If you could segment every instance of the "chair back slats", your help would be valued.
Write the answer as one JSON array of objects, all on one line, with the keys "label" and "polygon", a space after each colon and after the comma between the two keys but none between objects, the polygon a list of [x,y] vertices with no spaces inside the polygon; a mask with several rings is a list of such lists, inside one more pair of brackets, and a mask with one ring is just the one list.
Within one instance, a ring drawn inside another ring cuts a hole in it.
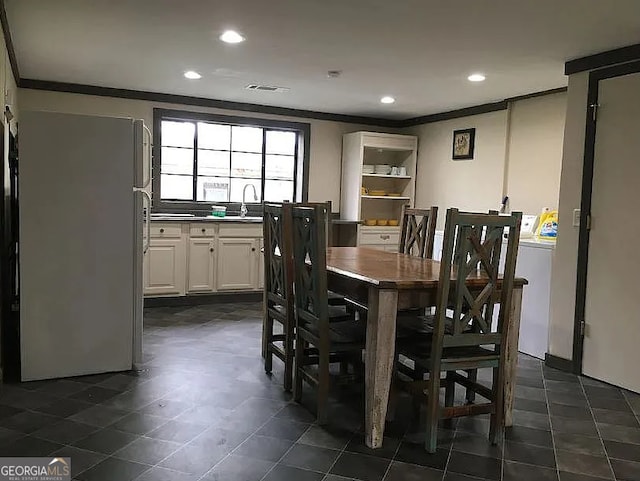
[{"label": "chair back slats", "polygon": [[434,241],[438,208],[434,206],[428,209],[403,208],[402,219],[401,234],[399,248],[399,252],[423,258],[433,258]]},{"label": "chair back slats", "polygon": [[[509,312],[515,272],[521,216],[519,212],[500,217],[497,213],[483,214],[460,213],[457,209],[448,209],[446,220],[437,304],[435,332],[437,348],[492,345],[497,354],[506,338],[506,320]],[[505,228],[509,228],[504,273],[500,276],[500,261]],[[453,312],[451,332],[445,332],[447,309]],[[497,324],[493,322],[495,308],[499,309]]]},{"label": "chair back slats", "polygon": [[291,239],[291,225],[290,216],[291,204],[265,204],[263,215],[264,267],[265,276],[264,281],[264,290],[268,301],[293,309],[293,267],[292,250],[290,245]]},{"label": "chair back slats", "polygon": [[304,328],[305,324],[314,324],[319,333],[321,339],[328,336],[329,324],[326,262],[326,209],[320,205],[312,207],[293,206],[292,211],[292,220],[295,291],[295,310],[298,321],[298,326]]},{"label": "chair back slats", "polygon": [[321,206],[325,214],[325,228],[326,246],[330,248],[333,244],[333,227],[331,218],[332,214],[332,202],[331,200],[323,202],[318,202],[296,203],[296,206],[308,207],[312,207]]}]

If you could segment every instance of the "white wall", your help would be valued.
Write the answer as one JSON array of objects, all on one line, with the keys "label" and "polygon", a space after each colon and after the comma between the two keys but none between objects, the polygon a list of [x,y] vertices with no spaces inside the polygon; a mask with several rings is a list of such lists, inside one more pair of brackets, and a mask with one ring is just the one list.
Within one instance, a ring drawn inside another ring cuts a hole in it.
[{"label": "white wall", "polygon": [[566,92],[514,102],[511,106],[506,190],[509,200],[511,209],[531,213],[538,213],[545,207],[556,208],[558,203],[562,154],[567,98]]},{"label": "white wall", "polygon": [[[566,100],[566,93],[557,93],[510,103],[510,111],[505,110],[422,125],[412,128],[411,132],[419,137],[416,203],[418,207],[438,206],[443,214],[439,216],[438,225],[441,229],[444,224],[444,209],[451,207],[457,207],[464,210],[482,211],[499,208],[504,193],[510,197],[509,209],[538,214],[543,207],[557,208],[558,198]],[[472,127],[476,129],[474,160],[452,161],[452,131]]]},{"label": "white wall", "polygon": [[585,135],[585,123],[587,107],[588,81],[589,72],[585,72],[569,76],[567,105],[559,199],[559,223],[555,257],[552,272],[549,353],[567,359],[572,359],[572,350],[574,321],[579,228],[572,226],[573,209],[580,209]]},{"label": "white wall", "polygon": [[342,134],[362,130],[391,131],[388,129],[336,122],[243,112],[136,100],[26,89],[20,89],[19,94],[22,110],[47,110],[73,113],[143,118],[149,127],[153,128],[153,108],[164,108],[211,113],[296,121],[309,123],[311,127],[309,201],[332,201],[334,211],[338,211],[340,202],[341,160]]},{"label": "white wall", "polygon": [[[421,125],[413,129],[413,133],[418,136],[418,159],[416,185],[416,206],[421,207],[438,206],[441,214],[438,218],[438,229],[444,228],[445,210],[450,207],[457,207],[463,210],[483,211],[498,207],[501,201],[503,176],[505,161],[505,150],[507,113],[505,110],[480,115]],[[452,136],[454,130],[476,127],[475,149],[474,160],[452,161]]]}]

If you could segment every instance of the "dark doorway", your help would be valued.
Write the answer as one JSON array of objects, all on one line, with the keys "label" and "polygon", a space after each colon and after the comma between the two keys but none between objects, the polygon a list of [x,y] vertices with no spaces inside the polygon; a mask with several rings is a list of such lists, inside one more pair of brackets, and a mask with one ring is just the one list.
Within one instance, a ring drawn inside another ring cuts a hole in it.
[{"label": "dark doorway", "polygon": [[[18,300],[18,255],[17,251],[18,239],[18,204],[17,200],[18,176],[18,154],[16,137],[12,134],[8,134],[9,143],[5,145],[5,136],[0,136],[0,150],[2,157],[0,172],[0,184],[2,191],[0,198],[0,316],[1,362],[4,381],[18,381],[20,377],[20,350]],[[4,155],[6,148],[8,155]]]}]

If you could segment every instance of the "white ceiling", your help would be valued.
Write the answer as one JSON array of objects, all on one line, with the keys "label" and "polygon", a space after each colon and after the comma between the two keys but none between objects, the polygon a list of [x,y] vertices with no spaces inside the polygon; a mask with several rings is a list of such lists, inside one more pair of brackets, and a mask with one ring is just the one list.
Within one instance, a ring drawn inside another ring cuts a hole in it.
[{"label": "white ceiling", "polygon": [[[38,79],[193,96],[336,113],[393,118],[405,118],[456,109],[566,85],[563,67],[566,60],[636,43],[640,35],[640,0],[209,0],[4,0],[22,78]],[[216,37],[227,28],[235,28],[246,36],[246,42],[236,45],[222,44]],[[290,87],[287,93],[272,93],[244,90],[249,83]],[[478,85],[466,81],[467,74],[478,71],[486,73],[487,81]],[[183,77],[184,70],[198,70],[204,78],[190,82]],[[392,106],[378,103],[382,95],[393,95],[398,100]],[[344,74],[338,79],[327,78],[327,70],[340,69]]]}]

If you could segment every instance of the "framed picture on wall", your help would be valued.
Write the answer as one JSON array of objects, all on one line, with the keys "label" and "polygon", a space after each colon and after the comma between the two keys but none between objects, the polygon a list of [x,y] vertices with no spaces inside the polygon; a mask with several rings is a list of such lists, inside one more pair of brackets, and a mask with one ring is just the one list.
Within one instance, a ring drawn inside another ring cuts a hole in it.
[{"label": "framed picture on wall", "polygon": [[470,129],[456,130],[453,133],[452,160],[466,160],[473,159],[474,155],[475,137],[475,128],[468,128]]}]

